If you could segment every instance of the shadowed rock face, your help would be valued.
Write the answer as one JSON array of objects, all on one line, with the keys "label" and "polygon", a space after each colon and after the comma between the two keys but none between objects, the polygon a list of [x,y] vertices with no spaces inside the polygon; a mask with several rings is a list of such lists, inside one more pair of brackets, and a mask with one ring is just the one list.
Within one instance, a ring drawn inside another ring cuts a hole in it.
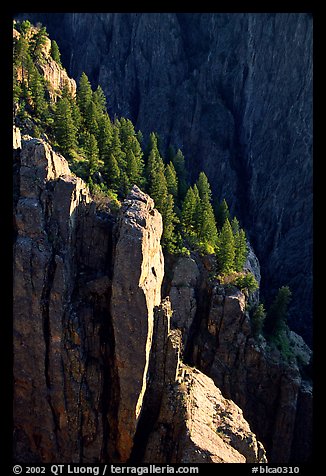
[{"label": "shadowed rock face", "polygon": [[[14,128],[14,158],[15,184],[14,217],[15,231],[14,254],[14,458],[16,462],[35,463],[91,463],[112,461],[125,463],[131,460],[157,462],[262,462],[266,460],[264,449],[250,429],[240,410],[233,402],[226,400],[208,377],[193,369],[186,372],[181,360],[181,331],[170,329],[171,306],[169,300],[160,301],[164,267],[160,238],[162,233],[162,219],[151,198],[134,186],[117,215],[98,209],[85,183],[70,172],[67,161],[43,140],[20,135],[19,130]],[[168,452],[162,442],[162,425],[171,429],[165,440],[168,444]],[[226,432],[224,438],[215,435],[218,428]]]},{"label": "shadowed rock face", "polygon": [[[108,390],[109,375],[104,368],[108,364],[112,347],[107,338],[103,340],[103,332],[110,333],[103,318],[103,311],[107,307],[111,252],[109,239],[111,226],[108,220],[104,221],[97,217],[86,186],[82,180],[72,175],[65,159],[57,153],[43,140],[23,137],[20,152],[14,158],[18,184],[14,219],[16,236],[14,247],[14,369],[14,426],[15,456],[19,461],[32,462],[48,461],[77,462],[82,459],[89,462],[102,460],[106,405],[102,395],[109,397]],[[101,280],[102,286],[95,286],[96,280]]]},{"label": "shadowed rock face", "polygon": [[235,14],[217,13],[159,13],[37,14],[23,14],[46,25],[52,37],[59,43],[64,64],[76,79],[84,70],[95,85],[100,83],[107,95],[110,112],[127,116],[146,134],[155,129],[163,139],[163,148],[170,143],[182,148],[194,178],[201,169],[207,174],[215,194],[219,199],[225,196],[232,211],[236,212],[247,231],[261,264],[263,293],[268,297],[282,285],[289,285],[294,292],[291,311],[293,328],[311,343],[312,293],[312,38],[312,16],[304,13],[239,13]]}]

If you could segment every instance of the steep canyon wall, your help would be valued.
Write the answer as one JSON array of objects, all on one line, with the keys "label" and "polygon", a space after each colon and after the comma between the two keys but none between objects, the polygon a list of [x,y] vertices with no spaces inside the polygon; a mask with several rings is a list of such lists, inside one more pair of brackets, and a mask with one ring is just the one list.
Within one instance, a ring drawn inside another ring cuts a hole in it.
[{"label": "steep canyon wall", "polygon": [[130,117],[146,136],[153,129],[161,135],[163,149],[170,144],[182,148],[195,180],[199,170],[204,170],[218,199],[225,198],[244,224],[262,266],[262,292],[268,300],[281,285],[288,285],[292,288],[291,322],[292,328],[303,335],[308,343],[312,343],[312,15],[304,13],[119,13],[28,13],[20,15],[43,23],[60,46],[64,64],[76,80],[84,70],[94,85],[101,84],[107,96],[110,113]]}]

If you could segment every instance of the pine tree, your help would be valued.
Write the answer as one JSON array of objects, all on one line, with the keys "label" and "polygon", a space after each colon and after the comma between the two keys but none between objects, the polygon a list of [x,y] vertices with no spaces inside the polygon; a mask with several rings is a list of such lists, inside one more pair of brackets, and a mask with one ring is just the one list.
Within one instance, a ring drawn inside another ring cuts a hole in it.
[{"label": "pine tree", "polygon": [[50,54],[53,60],[62,67],[61,58],[61,56],[57,42],[54,40],[52,40],[51,43],[51,47]]},{"label": "pine tree", "polygon": [[172,160],[178,179],[179,189],[179,200],[183,200],[186,194],[188,187],[188,175],[185,164],[185,159],[181,150],[179,148],[176,153]]},{"label": "pine tree", "polygon": [[24,67],[25,62],[26,58],[29,53],[29,45],[28,41],[22,33],[19,38],[16,43],[15,43],[13,56],[14,64],[16,67],[20,66]]},{"label": "pine tree", "polygon": [[199,241],[206,245],[206,250],[208,244],[212,248],[211,252],[215,252],[214,251],[217,245],[218,240],[218,236],[213,209],[208,197],[208,195],[204,195],[200,203],[200,214],[198,232],[198,237]]},{"label": "pine tree", "polygon": [[29,83],[29,87],[33,104],[33,110],[37,117],[43,118],[47,110],[48,106],[45,97],[45,90],[42,78],[35,66],[30,73]]},{"label": "pine tree", "polygon": [[251,321],[252,330],[254,337],[258,338],[257,337],[262,334],[263,329],[265,320],[266,318],[266,312],[262,303],[261,303],[257,305],[252,314]]},{"label": "pine tree", "polygon": [[114,155],[110,154],[107,165],[107,171],[109,187],[114,191],[118,191],[120,184],[120,170],[118,166],[117,160],[116,160]]},{"label": "pine tree", "polygon": [[152,176],[149,192],[149,194],[153,199],[155,203],[155,207],[162,213],[163,213],[165,201],[168,194],[166,181],[164,173],[164,164],[162,167],[158,167],[153,171]]},{"label": "pine tree", "polygon": [[168,192],[173,195],[175,199],[178,195],[178,180],[176,172],[174,166],[172,162],[171,162],[165,166],[165,175],[167,184]]},{"label": "pine tree", "polygon": [[24,20],[20,25],[19,32],[20,30],[21,35],[26,36],[26,35],[31,28],[31,24],[29,20]]},{"label": "pine tree", "polygon": [[135,158],[135,161],[137,169],[137,173],[134,179],[136,184],[140,187],[143,187],[145,183],[144,170],[144,166],[143,153],[137,134],[135,134],[131,139],[130,150],[132,151]]},{"label": "pine tree", "polygon": [[92,98],[94,103],[96,107],[98,118],[102,115],[107,113],[106,98],[106,97],[100,85],[99,84],[97,88],[93,93]]},{"label": "pine tree", "polygon": [[287,318],[288,306],[290,302],[292,294],[288,286],[282,286],[278,291],[267,313],[266,322],[266,329],[269,334],[274,335],[279,333],[286,328],[286,324]]},{"label": "pine tree", "polygon": [[141,147],[137,138],[136,133],[134,127],[132,123],[129,119],[121,118],[119,122],[119,136],[120,138],[122,151],[125,153],[126,159],[126,171],[130,184],[137,184],[138,186],[142,186],[144,182],[143,178],[142,178],[144,166],[143,159],[143,153]]},{"label": "pine tree", "polygon": [[119,133],[122,146],[127,148],[128,146],[128,142],[129,142],[131,138],[135,136],[135,132],[134,127],[132,123],[129,119],[122,117],[119,122]]},{"label": "pine tree", "polygon": [[212,194],[208,180],[204,172],[201,172],[196,183],[196,189],[194,188],[196,202],[195,221],[195,228],[198,240],[198,243],[201,247],[203,251],[213,252],[217,245],[218,237],[215,220],[214,212],[211,203],[210,204]]},{"label": "pine tree", "polygon": [[71,150],[77,148],[77,131],[72,117],[72,113],[71,109],[70,104],[67,98],[63,98],[58,100],[55,110],[55,120],[54,124],[55,136],[58,143],[63,154],[70,156]]},{"label": "pine tree", "polygon": [[193,190],[193,191],[195,199],[195,203],[194,220],[194,228],[196,236],[198,236],[200,231],[201,217],[201,201],[197,185],[195,184],[194,183]]},{"label": "pine tree", "polygon": [[13,71],[13,104],[18,103],[22,95],[22,90],[20,82],[18,80],[17,68],[14,68]]},{"label": "pine tree", "polygon": [[246,261],[248,252],[246,236],[245,232],[243,229],[239,229],[239,231],[234,234],[235,252],[234,266],[236,271],[242,271]]},{"label": "pine tree", "polygon": [[195,230],[195,226],[196,202],[196,198],[192,187],[189,187],[186,193],[186,195],[182,205],[181,216],[181,222],[182,230],[187,234],[193,234]]},{"label": "pine tree", "polygon": [[210,203],[212,196],[211,188],[206,175],[204,172],[200,172],[197,182],[197,186],[200,198],[202,199],[207,198]]},{"label": "pine tree", "polygon": [[124,197],[130,192],[132,185],[128,176],[127,172],[123,170],[124,171],[120,171],[120,180],[119,189],[118,191],[120,196]]},{"label": "pine tree", "polygon": [[86,133],[85,146],[86,158],[88,159],[89,175],[89,177],[92,177],[94,173],[98,170],[99,166],[99,152],[97,142],[95,137],[94,134],[88,132]]},{"label": "pine tree", "polygon": [[226,220],[226,219],[230,220],[230,214],[229,209],[227,203],[225,199],[223,199],[220,204],[216,207],[216,219],[218,230],[221,230]]},{"label": "pine tree", "polygon": [[85,124],[85,126],[88,132],[92,134],[96,137],[98,137],[99,131],[98,120],[99,116],[98,115],[98,111],[96,105],[92,99],[88,104],[88,106],[84,114]]},{"label": "pine tree", "polygon": [[162,216],[163,224],[162,245],[166,248],[168,252],[172,253],[175,251],[176,247],[175,224],[177,223],[177,219],[176,215],[174,211],[174,200],[172,194],[168,193],[165,200],[162,211],[161,210]]},{"label": "pine tree", "polygon": [[41,59],[42,55],[43,48],[46,42],[48,35],[47,30],[46,32],[46,27],[42,26],[33,37],[31,42],[32,44],[32,58],[39,61]]},{"label": "pine tree", "polygon": [[92,91],[90,83],[86,74],[83,72],[81,75],[78,86],[77,93],[77,103],[81,112],[82,116],[85,118],[89,106],[92,100]]},{"label": "pine tree", "polygon": [[126,169],[126,162],[125,158],[126,156],[125,152],[123,152],[121,144],[121,142],[119,134],[118,122],[116,120],[115,123],[113,127],[113,131],[112,140],[110,145],[109,154],[113,154],[117,162],[120,171],[125,171]]},{"label": "pine tree", "polygon": [[238,234],[240,230],[240,225],[238,220],[237,217],[233,217],[232,222],[231,220],[231,225],[232,231],[234,236]]},{"label": "pine tree", "polygon": [[151,148],[149,152],[147,164],[146,168],[147,188],[148,193],[154,198],[152,195],[154,193],[155,195],[155,189],[158,185],[154,185],[154,181],[157,182],[157,174],[163,175],[163,181],[166,187],[166,181],[164,173],[164,164],[162,159],[159,153],[157,142],[157,138],[155,134],[151,132],[150,137],[150,144]]},{"label": "pine tree", "polygon": [[231,226],[228,218],[226,218],[223,226],[219,236],[219,244],[217,252],[217,256],[219,268],[221,274],[228,274],[234,270],[235,249],[234,238]]},{"label": "pine tree", "polygon": [[144,186],[143,185],[143,179],[142,175],[143,169],[143,165],[141,161],[139,160],[139,156],[136,157],[132,149],[131,148],[126,150],[126,160],[127,164],[126,169],[127,175],[129,179],[129,182],[131,186],[135,184],[140,187]]},{"label": "pine tree", "polygon": [[113,136],[113,127],[109,117],[107,113],[103,114],[98,123],[98,143],[100,154],[100,158],[105,162],[107,162],[109,155],[112,140]]}]

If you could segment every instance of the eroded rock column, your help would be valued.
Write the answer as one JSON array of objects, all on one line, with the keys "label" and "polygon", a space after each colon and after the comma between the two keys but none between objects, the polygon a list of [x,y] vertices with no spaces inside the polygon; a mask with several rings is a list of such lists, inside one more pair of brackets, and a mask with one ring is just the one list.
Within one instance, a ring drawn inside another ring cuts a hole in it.
[{"label": "eroded rock column", "polygon": [[119,386],[119,403],[117,419],[117,450],[122,462],[128,461],[133,445],[133,439],[142,407],[144,394],[146,389],[146,382],[153,331],[153,308],[161,303],[161,288],[164,272],[164,260],[160,243],[162,231],[162,217],[154,207],[154,202],[150,197],[142,192],[138,187],[134,186],[122,207],[118,231],[112,287],[111,312],[115,343],[115,355]]}]

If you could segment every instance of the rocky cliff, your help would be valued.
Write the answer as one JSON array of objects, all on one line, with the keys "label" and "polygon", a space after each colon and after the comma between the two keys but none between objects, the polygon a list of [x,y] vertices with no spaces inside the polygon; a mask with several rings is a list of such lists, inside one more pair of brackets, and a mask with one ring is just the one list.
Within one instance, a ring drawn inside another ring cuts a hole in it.
[{"label": "rocky cliff", "polygon": [[182,148],[195,179],[199,170],[205,171],[218,199],[225,197],[244,225],[262,266],[262,289],[267,299],[282,285],[289,285],[293,293],[291,312],[293,329],[303,334],[310,344],[312,333],[312,16],[304,13],[67,13],[32,13],[20,15],[45,24],[52,37],[59,43],[68,72],[77,79],[84,70],[96,86],[99,82],[106,93],[110,112],[127,116],[146,134],[155,129],[161,136],[163,148],[170,144]]},{"label": "rocky cliff", "polygon": [[65,159],[53,150],[45,140],[20,135],[19,130],[14,128],[14,231],[14,457],[17,462],[35,463],[46,462],[78,462],[91,463],[107,461],[124,462],[266,462],[265,450],[250,428],[238,406],[225,398],[209,377],[182,364],[181,332],[170,328],[171,309],[169,300],[162,301],[161,296],[164,263],[160,242],[163,222],[150,197],[134,187],[117,214],[110,211],[110,203],[104,211],[91,196],[85,183],[71,173]]},{"label": "rocky cliff", "polygon": [[[42,50],[42,54],[35,62],[37,68],[44,78],[46,87],[49,95],[52,100],[56,100],[58,96],[61,96],[61,93],[64,87],[68,87],[67,88],[73,97],[76,93],[76,84],[75,80],[69,77],[65,69],[51,58],[51,40],[46,36],[43,41]],[[31,27],[27,35],[28,41],[31,37],[36,34],[38,30],[34,27]],[[13,38],[14,42],[19,40],[20,34],[14,27],[13,32]],[[19,81],[21,81],[23,73],[21,68],[17,68],[17,77]]]},{"label": "rocky cliff", "polygon": [[[311,458],[312,450],[312,387],[310,370],[312,355],[311,351],[300,336],[291,331],[288,336],[282,337],[288,342],[286,351],[268,343],[262,336],[255,337],[251,320],[248,311],[248,298],[238,289],[231,286],[221,286],[218,280],[212,279],[207,262],[195,254],[191,257],[181,257],[174,263],[171,285],[168,291],[174,309],[173,326],[181,329],[186,361],[210,376],[226,397],[231,399],[243,409],[244,415],[266,448],[270,462],[289,461],[305,462]],[[255,260],[251,257],[251,266]]]}]

